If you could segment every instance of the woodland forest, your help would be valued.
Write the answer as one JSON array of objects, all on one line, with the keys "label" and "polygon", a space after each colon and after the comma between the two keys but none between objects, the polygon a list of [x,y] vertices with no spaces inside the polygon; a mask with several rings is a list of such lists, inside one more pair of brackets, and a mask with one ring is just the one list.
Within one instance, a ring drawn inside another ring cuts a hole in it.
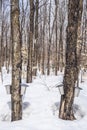
[{"label": "woodland forest", "polygon": [[21,91],[22,79],[25,79],[25,83],[32,83],[33,79],[37,78],[37,73],[39,72],[43,75],[50,76],[52,74],[58,76],[59,72],[63,72],[64,76],[63,77],[63,81],[64,93],[65,94],[61,95],[59,112],[58,118],[66,120],[76,120],[73,110],[73,106],[75,89],[75,85],[78,84],[78,78],[81,70],[86,71],[87,67],[87,0],[0,0],[0,69],[1,79],[3,83],[2,70],[2,66],[6,67],[7,73],[11,72],[9,68],[12,68],[11,74],[12,78],[12,81],[10,85],[11,99],[11,121],[22,120],[22,98]]}]

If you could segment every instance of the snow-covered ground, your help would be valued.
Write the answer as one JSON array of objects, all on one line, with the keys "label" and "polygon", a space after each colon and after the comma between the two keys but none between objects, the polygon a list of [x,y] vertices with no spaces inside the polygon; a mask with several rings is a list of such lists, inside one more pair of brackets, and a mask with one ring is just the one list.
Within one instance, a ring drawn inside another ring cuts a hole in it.
[{"label": "snow-covered ground", "polygon": [[87,130],[87,88],[86,83],[87,85],[87,79],[85,75],[85,79],[84,77],[85,82],[80,83],[80,87],[83,89],[80,93],[79,97],[75,97],[74,104],[74,112],[77,119],[77,120],[72,121],[68,121],[62,120],[58,118],[59,109],[60,99],[60,94],[57,87],[55,87],[56,84],[60,84],[62,82],[63,76],[60,72],[58,76],[52,76],[54,75],[48,76],[42,76],[40,75],[36,77],[37,78],[33,80],[33,83],[29,84],[29,86],[26,91],[26,93],[23,97],[23,119],[19,121],[11,122],[11,96],[6,94],[6,91],[4,85],[5,84],[10,82],[10,75],[4,76],[4,79],[8,79],[2,83],[0,78],[0,130]]}]

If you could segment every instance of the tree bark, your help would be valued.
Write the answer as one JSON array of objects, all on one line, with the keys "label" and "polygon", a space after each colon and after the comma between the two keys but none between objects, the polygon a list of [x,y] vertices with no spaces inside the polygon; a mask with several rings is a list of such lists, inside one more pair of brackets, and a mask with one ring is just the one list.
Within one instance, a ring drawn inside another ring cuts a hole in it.
[{"label": "tree bark", "polygon": [[51,47],[51,0],[50,0],[49,9],[49,41],[47,51],[48,51],[47,54],[48,57],[47,62],[47,75],[51,74],[50,73],[50,53],[51,49],[50,51]]},{"label": "tree bark", "polygon": [[38,21],[39,7],[39,0],[36,0],[35,7],[36,7],[35,10],[35,37],[34,50],[34,55],[33,66],[36,67],[33,71],[33,76],[36,76],[37,68],[37,60],[38,46]]},{"label": "tree bark", "polygon": [[21,88],[21,42],[19,41],[21,41],[20,37],[21,39],[20,29],[19,14],[19,0],[11,0],[11,26],[12,42],[12,82],[11,95],[12,111],[12,115],[11,120],[14,121],[22,119],[22,103]]},{"label": "tree bark", "polygon": [[4,64],[4,19],[3,21],[4,17],[4,10],[3,12],[2,16],[3,14],[2,19],[1,32],[1,68]]},{"label": "tree bark", "polygon": [[30,0],[30,26],[29,37],[28,50],[28,59],[27,72],[27,81],[28,83],[32,82],[32,69],[33,63],[32,65],[33,60],[32,62],[33,54],[33,41],[34,27],[34,11],[35,9],[34,4],[34,0]]},{"label": "tree bark", "polygon": [[57,14],[58,10],[58,7],[59,1],[55,0],[55,11],[56,23],[55,28],[56,38],[56,42],[55,40],[56,44],[56,48],[55,61],[55,75],[57,75],[58,67],[58,21],[57,23],[58,16],[58,12]]},{"label": "tree bark", "polygon": [[59,43],[60,45],[58,46],[60,47],[59,50],[60,48],[59,55],[60,57],[59,66],[61,73],[63,70],[63,43],[62,34],[63,28],[62,30],[63,24],[64,23],[61,23],[60,30],[60,38]]},{"label": "tree bark", "polygon": [[[77,81],[79,78],[78,77],[80,69],[81,69],[81,65],[80,67],[81,63],[81,60],[82,56],[81,58],[82,48],[83,39],[82,41],[83,33],[82,35],[83,31],[83,26],[82,28],[82,32],[81,34],[81,29],[82,15],[82,8],[83,10],[81,2],[83,1],[80,1],[80,3],[79,10],[80,8],[78,19],[78,31],[77,44],[77,64],[78,72],[76,73]],[[85,46],[85,48],[86,48],[86,47]]]},{"label": "tree bark", "polygon": [[76,74],[78,70],[77,67],[77,52],[76,54],[77,40],[78,27],[79,19],[79,12],[82,13],[82,9],[81,11],[80,6],[82,4],[82,0],[75,0],[74,2],[70,0],[69,0],[68,15],[68,20],[67,35],[66,44],[67,42],[66,49],[66,64],[64,76],[64,82],[63,80],[64,86],[64,95],[61,96],[61,100],[59,113],[59,117],[66,120],[73,120],[75,119],[73,111],[74,94],[75,83],[77,78]]}]

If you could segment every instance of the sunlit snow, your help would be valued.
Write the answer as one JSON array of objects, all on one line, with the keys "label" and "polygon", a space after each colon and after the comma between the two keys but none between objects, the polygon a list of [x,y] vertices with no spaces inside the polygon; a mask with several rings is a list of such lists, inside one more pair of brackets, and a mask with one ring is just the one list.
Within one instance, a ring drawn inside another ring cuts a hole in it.
[{"label": "sunlit snow", "polygon": [[33,80],[33,83],[29,84],[29,87],[27,87],[26,93],[23,97],[23,119],[19,121],[11,122],[11,95],[8,95],[6,92],[4,85],[10,83],[11,83],[11,74],[7,75],[5,69],[4,67],[3,72],[3,85],[0,77],[0,130],[87,130],[87,76],[86,72],[85,75],[83,77],[83,82],[79,86],[83,89],[80,93],[79,97],[75,97],[73,108],[74,108],[75,118],[76,116],[77,120],[71,121],[67,121],[59,119],[58,115],[59,111],[60,99],[60,94],[58,89],[56,86],[56,85],[61,83],[63,79],[63,74],[61,73],[58,74],[58,76],[52,76],[54,75],[48,76],[43,76],[39,73],[36,78],[36,79]]}]

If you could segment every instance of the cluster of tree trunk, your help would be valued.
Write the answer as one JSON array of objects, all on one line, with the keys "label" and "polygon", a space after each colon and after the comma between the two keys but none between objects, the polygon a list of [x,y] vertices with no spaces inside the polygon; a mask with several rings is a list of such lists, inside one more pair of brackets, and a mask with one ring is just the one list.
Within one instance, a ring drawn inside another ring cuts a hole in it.
[{"label": "cluster of tree trunk", "polygon": [[[26,2],[18,0],[10,0],[10,11],[4,3],[9,1],[2,2],[4,1],[0,0],[0,72],[2,72],[2,66],[5,65],[9,73],[9,66],[12,66],[12,82],[11,91],[12,117],[12,121],[18,120],[22,119],[22,105],[21,86],[21,82],[23,70],[23,65],[25,65],[27,69],[26,74],[26,80],[28,83],[32,82],[33,76],[36,76],[37,70],[38,68],[44,76],[44,74],[50,75],[50,72],[53,71],[55,75],[58,75],[58,71],[62,72],[65,68],[64,74],[64,78],[63,82],[64,86],[64,95],[61,96],[60,108],[59,113],[59,117],[66,120],[73,120],[75,119],[73,111],[74,94],[75,84],[78,78],[79,70],[79,65],[85,64],[81,62],[81,58],[82,54],[87,54],[86,50],[87,48],[86,44],[87,40],[86,36],[87,34],[87,4],[86,0],[82,1],[83,0],[75,0],[74,2],[71,0],[64,0],[61,2],[58,0],[53,1],[51,0],[41,0],[43,1],[35,0],[26,0]],[[27,53],[24,58],[22,52],[23,47],[27,49],[23,50]],[[82,7],[84,3],[84,8]]]}]

